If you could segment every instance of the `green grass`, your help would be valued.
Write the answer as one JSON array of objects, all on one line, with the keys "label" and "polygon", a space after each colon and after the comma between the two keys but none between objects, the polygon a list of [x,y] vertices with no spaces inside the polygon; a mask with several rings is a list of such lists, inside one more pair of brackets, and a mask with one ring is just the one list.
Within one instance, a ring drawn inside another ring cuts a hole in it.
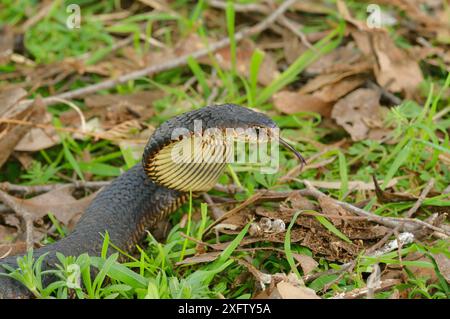
[{"label": "green grass", "polygon": [[[86,63],[92,65],[104,59],[110,54],[117,35],[134,37],[134,48],[141,54],[151,51],[152,47],[136,39],[140,31],[148,35],[157,29],[162,30],[160,39],[168,48],[174,45],[174,36],[187,36],[194,31],[203,39],[210,35],[229,36],[231,41],[230,51],[233,67],[229,71],[222,69],[212,53],[213,64],[206,65],[191,57],[186,66],[163,72],[152,77],[134,80],[103,93],[127,94],[143,90],[160,89],[168,94],[153,104],[157,114],[148,123],[156,126],[175,115],[204,105],[212,93],[211,80],[220,81],[216,101],[234,103],[262,109],[273,114],[274,107],[270,99],[276,92],[299,82],[306,67],[323,55],[341,46],[347,25],[332,12],[325,20],[335,22],[328,24],[314,16],[308,17],[309,25],[303,29],[304,33],[325,29],[330,33],[314,45],[314,50],[306,50],[271,83],[263,88],[258,82],[258,76],[264,57],[263,51],[256,50],[252,53],[248,79],[240,75],[236,69],[236,52],[238,44],[234,37],[239,19],[231,0],[223,13],[221,28],[211,29],[205,25],[204,13],[206,5],[203,0],[192,6],[185,6],[183,1],[174,1],[175,13],[138,13],[110,26],[96,19],[94,15],[118,11],[117,1],[83,1],[83,27],[71,32],[64,25],[66,15],[62,1],[58,1],[49,15],[25,32],[25,45],[34,61],[49,64],[68,58],[91,54]],[[186,298],[249,298],[254,295],[256,283],[253,279],[235,284],[246,269],[237,262],[240,258],[251,257],[253,266],[269,274],[294,272],[299,276],[304,275],[293,258],[293,253],[313,255],[309,249],[291,241],[290,236],[297,214],[292,220],[287,230],[284,244],[258,243],[254,247],[276,246],[285,254],[260,250],[250,253],[237,250],[248,229],[249,223],[236,236],[220,234],[219,241],[231,243],[213,262],[184,265],[176,263],[197,254],[197,244],[181,235],[186,234],[201,240],[204,231],[212,222],[208,215],[210,208],[200,199],[191,197],[190,201],[169,218],[173,226],[165,242],[158,242],[149,234],[136,255],[122,254],[126,261],[119,261],[119,253],[106,256],[107,249],[114,246],[106,233],[102,255],[97,257],[84,255],[73,257],[58,255],[59,267],[51,271],[59,279],[47,287],[42,284],[41,258],[35,260],[30,253],[20,260],[18,270],[11,270],[10,276],[24,283],[37,298]],[[304,113],[272,116],[282,130],[282,134],[307,158],[322,152],[315,162],[331,161],[323,167],[302,172],[300,179],[331,181],[342,181],[341,190],[325,190],[332,197],[353,203],[372,198],[367,193],[349,189],[349,181],[370,182],[373,175],[383,180],[382,189],[394,178],[398,180],[396,190],[417,195],[431,178],[435,179],[435,191],[440,193],[450,184],[450,170],[439,158],[450,153],[449,131],[450,125],[449,113],[438,120],[434,119],[437,114],[449,106],[450,75],[439,69],[438,76],[427,75],[424,85],[423,104],[407,100],[389,111],[387,122],[395,128],[396,144],[387,144],[372,140],[352,142],[344,132],[321,125],[324,121],[319,114]],[[33,154],[33,163],[25,170],[16,159],[11,159],[0,169],[0,180],[29,185],[82,180],[89,176],[94,180],[112,179],[138,162],[129,149],[121,148],[110,141],[88,138],[76,140],[64,133],[60,144]],[[399,251],[376,257],[359,256],[354,270],[323,292],[325,286],[339,276],[324,274],[306,285],[325,297],[365,286],[365,280],[373,265],[403,265],[408,280],[394,288],[408,293],[409,298],[449,298],[449,288],[431,254],[442,253],[449,257],[448,241],[427,241],[406,246]],[[233,196],[235,200],[245,200],[260,188],[283,190],[299,189],[305,186],[298,180],[285,185],[277,185],[276,181],[299,163],[290,154],[282,150],[280,158],[280,172],[270,176],[260,174],[257,168],[230,166],[219,183],[240,185],[245,191]],[[32,14],[36,14],[38,1],[3,1],[0,7],[0,22],[18,25],[26,20],[22,7],[27,6]],[[379,204],[373,198],[366,207],[378,215],[400,217],[415,203],[411,202]],[[431,284],[411,271],[411,267],[431,268],[435,271],[439,281]],[[102,80],[100,76],[88,74],[84,80],[68,83],[67,89],[72,90]],[[319,256],[313,256],[319,263],[318,272],[341,268],[341,263],[328,261]],[[332,233],[347,242],[347,237],[323,216],[316,216],[317,220]],[[449,206],[448,196],[434,195],[423,203],[444,208]],[[63,104],[49,107],[55,126],[60,126],[59,115],[69,108]],[[323,152],[320,143],[328,145],[347,137],[347,142],[342,146]],[[426,254],[428,261],[405,261],[404,257],[417,252]],[[356,2],[349,2],[349,7],[362,15],[366,7]],[[66,232],[52,215],[48,215],[61,237]],[[48,87],[42,87],[32,94],[52,95]],[[198,84],[184,90],[183,86],[192,76]],[[424,208],[419,218],[424,220],[434,212]],[[184,213],[189,215],[187,225],[181,229],[180,222]],[[388,298],[394,289],[377,294],[377,298]],[[0,70],[15,71],[16,65],[10,64]],[[204,237],[206,243],[215,244],[215,238]],[[67,84],[65,79],[55,87]],[[80,109],[86,110],[85,105],[80,102]],[[9,84],[0,79],[0,85]],[[93,277],[91,269],[98,271]]]}]

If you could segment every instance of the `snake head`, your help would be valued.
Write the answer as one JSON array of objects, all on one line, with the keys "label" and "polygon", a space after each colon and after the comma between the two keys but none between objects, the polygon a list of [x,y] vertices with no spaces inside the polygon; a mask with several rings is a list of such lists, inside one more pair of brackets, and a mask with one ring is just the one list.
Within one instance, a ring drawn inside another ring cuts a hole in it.
[{"label": "snake head", "polygon": [[[247,108],[232,104],[210,106],[184,113],[165,122],[155,130],[144,150],[143,165],[147,174],[153,182],[168,188],[186,192],[190,191],[197,192],[207,191],[213,187],[222,173],[227,163],[236,162],[237,149],[242,151],[242,144],[248,143],[252,145],[265,142],[275,141],[288,148],[292,151],[304,162],[303,157],[291,146],[279,137],[279,129],[273,120],[266,115]],[[249,149],[244,146],[244,152]]]}]

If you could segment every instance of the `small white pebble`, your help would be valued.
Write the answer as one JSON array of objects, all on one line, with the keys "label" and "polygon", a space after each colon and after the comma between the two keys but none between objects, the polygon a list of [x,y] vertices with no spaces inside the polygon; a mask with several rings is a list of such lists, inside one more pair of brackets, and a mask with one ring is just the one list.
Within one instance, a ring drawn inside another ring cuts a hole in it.
[{"label": "small white pebble", "polygon": [[274,219],[272,223],[272,230],[275,234],[276,233],[284,232],[286,228],[286,226],[283,220],[279,219]]}]

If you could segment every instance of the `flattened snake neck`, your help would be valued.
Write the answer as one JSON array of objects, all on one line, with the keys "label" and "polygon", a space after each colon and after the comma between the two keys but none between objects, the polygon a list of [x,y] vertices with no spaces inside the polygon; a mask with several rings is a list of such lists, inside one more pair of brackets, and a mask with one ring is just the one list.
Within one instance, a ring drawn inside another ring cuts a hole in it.
[{"label": "flattened snake neck", "polygon": [[[121,249],[129,251],[142,237],[146,229],[152,226],[178,208],[185,202],[189,195],[186,191],[166,187],[164,178],[170,178],[171,174],[161,176],[162,182],[156,182],[150,179],[148,169],[157,163],[151,163],[151,159],[159,157],[154,154],[162,154],[159,158],[164,158],[165,147],[171,142],[174,129],[182,127],[190,131],[194,131],[194,119],[202,122],[203,128],[246,127],[260,126],[261,127],[276,128],[275,123],[264,114],[239,106],[231,104],[208,106],[179,115],[167,121],[157,128],[150,138],[144,151],[142,163],[138,164],[120,176],[99,192],[78,222],[74,230],[66,237],[54,243],[35,250],[33,256],[35,260],[46,253],[42,266],[42,270],[53,268],[58,261],[56,257],[56,251],[66,256],[78,256],[84,253],[94,256],[100,255],[103,242],[103,235],[108,231],[110,242]],[[3,265],[17,269],[17,256],[10,256],[0,261],[0,298],[28,298],[33,297],[32,293],[20,282],[3,275],[7,272]],[[219,172],[213,170],[220,166],[209,165],[209,174],[204,177],[195,179],[195,182],[203,192],[202,181],[211,183]],[[194,180],[194,169],[198,170],[198,165],[193,169],[186,165],[185,170],[191,169],[192,172],[184,173],[183,178]],[[53,279],[49,276],[44,276],[43,282],[44,286],[50,283]],[[180,169],[169,163],[167,170],[173,169],[179,175]],[[113,253],[112,249],[107,253]]]}]

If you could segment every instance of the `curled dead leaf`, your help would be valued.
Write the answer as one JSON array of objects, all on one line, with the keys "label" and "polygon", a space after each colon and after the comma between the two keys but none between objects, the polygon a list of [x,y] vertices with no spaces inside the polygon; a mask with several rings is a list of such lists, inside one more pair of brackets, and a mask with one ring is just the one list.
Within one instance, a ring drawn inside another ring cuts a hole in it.
[{"label": "curled dead leaf", "polygon": [[336,103],[333,108],[331,117],[349,133],[354,141],[358,141],[367,138],[372,128],[381,128],[384,119],[383,112],[387,111],[379,105],[380,92],[371,89],[361,88],[354,91]]},{"label": "curled dead leaf", "polygon": [[[46,111],[41,99],[36,99],[34,103],[25,107],[18,103],[27,93],[21,89],[13,89],[0,93],[0,118],[3,118],[17,120],[31,121],[35,123],[41,123]],[[0,167],[4,164],[19,142],[30,130],[31,126],[26,125],[4,124],[0,123],[0,151]]]},{"label": "curled dead leaf", "polygon": [[324,101],[320,98],[309,94],[302,94],[297,92],[281,91],[273,95],[273,99],[275,108],[281,112],[288,114],[292,114],[300,112],[313,112],[318,113],[324,116],[329,116],[331,112],[331,108],[332,104]]},{"label": "curled dead leaf", "polygon": [[12,196],[5,193],[1,195],[8,199],[3,203],[13,209],[19,209],[28,213],[31,214],[34,220],[44,217],[49,213],[51,213],[61,222],[67,226],[71,220],[82,214],[95,196],[96,192],[81,199],[77,199],[72,196],[72,192],[74,188],[72,185],[67,185],[56,189],[44,194],[39,195],[28,199],[23,199]]}]

